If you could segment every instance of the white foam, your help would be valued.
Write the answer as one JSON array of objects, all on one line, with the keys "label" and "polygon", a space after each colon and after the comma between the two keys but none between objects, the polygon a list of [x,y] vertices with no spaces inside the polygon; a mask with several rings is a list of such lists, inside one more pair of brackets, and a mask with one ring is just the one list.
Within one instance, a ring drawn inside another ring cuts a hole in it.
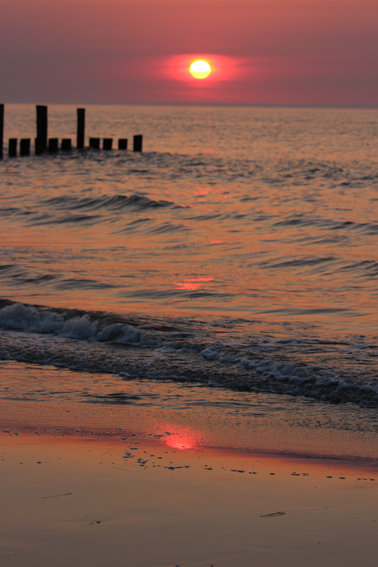
[{"label": "white foam", "polygon": [[65,321],[61,329],[59,329],[59,335],[68,338],[82,340],[87,340],[95,337],[97,333],[97,325],[90,322],[87,315],[83,315],[82,317],[75,318]]},{"label": "white foam", "polygon": [[[0,359],[33,360],[37,362],[93,370],[93,358],[96,354],[93,342],[133,346],[134,365],[128,353],[122,362],[122,351],[118,350],[115,357],[109,348],[104,360],[100,358],[95,370],[119,374],[125,378],[147,376],[162,380],[199,380],[208,384],[237,387],[241,384],[252,389],[282,393],[299,394],[334,401],[349,401],[370,405],[378,404],[378,386],[375,379],[376,374],[360,375],[354,370],[348,374],[342,366],[313,365],[302,358],[294,357],[301,339],[276,341],[274,336],[268,350],[267,340],[263,343],[256,341],[247,344],[243,335],[240,340],[219,338],[199,324],[180,320],[177,333],[161,331],[161,322],[148,324],[143,320],[143,327],[119,322],[119,317],[112,324],[111,317],[88,313],[79,316],[73,311],[62,312],[16,303],[0,308],[0,327],[10,329],[8,347],[3,339],[0,348]],[[86,349],[87,360],[71,350],[69,357],[64,356],[68,345],[66,339],[84,342],[81,348]],[[155,355],[141,358],[138,349],[149,348],[155,351]],[[282,358],[282,347],[285,343],[289,349]],[[175,353],[179,353],[172,368],[171,357]],[[276,351],[272,348],[278,341],[281,346]],[[52,335],[44,340],[40,335]],[[291,350],[290,345],[295,345],[295,351]]]},{"label": "white foam", "polygon": [[20,303],[16,303],[0,309],[0,326],[22,331],[26,331],[42,333],[52,333],[59,332],[62,328],[64,324],[64,317],[53,311],[39,311],[35,308],[31,306],[26,306]]},{"label": "white foam", "polygon": [[[66,313],[60,314],[54,311],[44,310],[37,310],[36,307],[24,305],[20,303],[16,303],[0,309],[0,326],[19,331],[46,334],[52,334],[71,339],[82,340],[113,341],[122,344],[149,344],[149,340],[144,338],[140,331],[136,330],[129,326],[121,324],[112,324],[100,329],[97,321],[91,322],[87,313],[79,317],[67,318]],[[153,341],[154,346],[157,341]]]}]

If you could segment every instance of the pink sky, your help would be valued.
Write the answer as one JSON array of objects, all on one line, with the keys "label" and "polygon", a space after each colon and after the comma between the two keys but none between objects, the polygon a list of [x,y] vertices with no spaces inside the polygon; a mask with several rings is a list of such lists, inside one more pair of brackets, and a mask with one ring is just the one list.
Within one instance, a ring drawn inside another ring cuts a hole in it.
[{"label": "pink sky", "polygon": [[[340,105],[378,106],[378,0],[62,0],[1,0],[0,29],[0,102],[93,103],[210,103]],[[199,81],[190,78],[187,68],[192,57],[212,59],[216,70],[207,80]]]}]

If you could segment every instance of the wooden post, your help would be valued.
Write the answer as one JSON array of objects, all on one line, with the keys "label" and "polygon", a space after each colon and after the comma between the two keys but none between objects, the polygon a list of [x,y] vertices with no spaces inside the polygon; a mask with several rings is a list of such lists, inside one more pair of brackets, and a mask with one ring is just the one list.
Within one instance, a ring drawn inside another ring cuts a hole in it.
[{"label": "wooden post", "polygon": [[127,150],[128,144],[128,139],[119,139],[118,142],[118,149],[121,150]]},{"label": "wooden post", "polygon": [[29,139],[21,139],[20,142],[20,156],[29,156],[30,154],[30,148],[31,140]]},{"label": "wooden post", "polygon": [[112,138],[104,138],[103,141],[103,150],[112,150],[112,142],[113,142]]},{"label": "wooden post", "polygon": [[39,154],[45,152],[47,148],[48,119],[48,111],[47,106],[37,105],[36,108],[37,131],[36,144],[36,153]]},{"label": "wooden post", "polygon": [[77,111],[77,149],[83,149],[85,144],[85,108],[78,108]]},{"label": "wooden post", "polygon": [[90,138],[89,140],[89,144],[90,148],[95,149],[100,149],[100,138]]},{"label": "wooden post", "polygon": [[3,148],[4,128],[4,104],[0,104],[0,159],[4,158],[3,157]]},{"label": "wooden post", "polygon": [[66,151],[68,151],[72,150],[72,143],[71,139],[62,139],[61,146],[61,150]]},{"label": "wooden post", "polygon": [[35,150],[35,154],[38,155],[42,153],[43,153],[43,143],[41,143],[40,139],[36,138],[35,137],[34,144]]},{"label": "wooden post", "polygon": [[57,153],[58,151],[59,146],[59,142],[58,138],[50,138],[49,140],[48,149],[49,153]]},{"label": "wooden post", "polygon": [[133,144],[133,151],[136,152],[142,152],[143,138],[143,136],[141,135],[134,135]]},{"label": "wooden post", "polygon": [[10,138],[12,139],[9,139],[8,152],[8,156],[11,157],[17,157],[17,146],[18,140],[14,138]]}]

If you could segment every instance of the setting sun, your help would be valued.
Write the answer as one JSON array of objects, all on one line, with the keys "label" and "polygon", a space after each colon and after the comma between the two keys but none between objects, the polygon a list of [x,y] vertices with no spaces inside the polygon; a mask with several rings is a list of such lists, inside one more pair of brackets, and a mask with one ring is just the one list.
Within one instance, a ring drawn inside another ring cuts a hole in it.
[{"label": "setting sun", "polygon": [[189,70],[192,76],[197,79],[204,79],[208,77],[211,73],[212,69],[209,63],[203,60],[197,60],[190,65]]}]

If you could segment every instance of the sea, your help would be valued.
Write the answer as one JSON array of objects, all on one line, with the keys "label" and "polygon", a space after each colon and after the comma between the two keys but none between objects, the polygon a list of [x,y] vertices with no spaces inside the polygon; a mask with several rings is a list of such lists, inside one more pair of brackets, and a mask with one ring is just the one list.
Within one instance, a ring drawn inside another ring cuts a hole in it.
[{"label": "sea", "polygon": [[[105,151],[89,149],[13,158],[7,157],[8,138],[35,138],[35,107],[31,105],[5,105],[5,153],[0,168],[0,370],[20,364],[66,372],[64,395],[70,399],[107,404],[170,404],[179,408],[193,403],[242,411],[258,410],[260,400],[267,420],[280,408],[287,413],[300,411],[303,417],[326,406],[329,416],[340,412],[340,406],[356,412],[347,427],[358,427],[361,419],[376,425],[378,402],[378,110],[286,108],[169,106],[86,106],[86,146],[89,137],[112,138],[129,138],[129,149]],[[45,381],[42,386],[25,379],[22,385],[1,380],[0,397],[10,400],[50,400],[64,391]],[[76,139],[76,105],[49,105],[49,137]],[[131,151],[134,134],[143,134],[143,153]],[[180,402],[167,395],[167,383],[181,389]],[[98,374],[109,377],[110,391],[98,390]]]}]

